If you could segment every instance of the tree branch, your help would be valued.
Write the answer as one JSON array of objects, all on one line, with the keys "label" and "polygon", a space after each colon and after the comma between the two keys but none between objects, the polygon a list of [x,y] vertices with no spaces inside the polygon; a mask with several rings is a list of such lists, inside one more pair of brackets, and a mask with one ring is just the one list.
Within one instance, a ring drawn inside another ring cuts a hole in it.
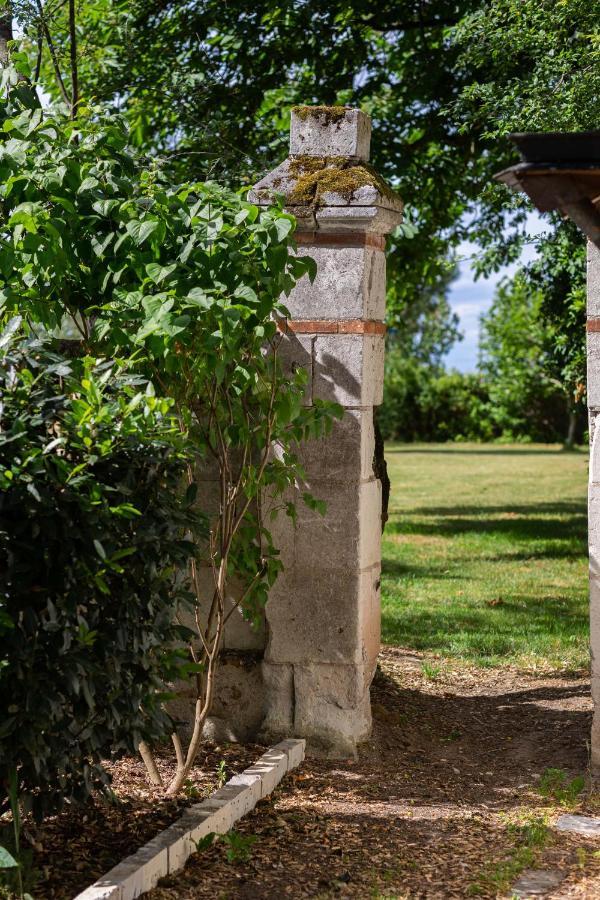
[{"label": "tree branch", "polygon": [[8,43],[13,40],[12,21],[12,3],[6,2],[3,5],[3,11],[0,15],[0,66],[5,69],[9,63],[9,54]]},{"label": "tree branch", "polygon": [[42,60],[43,50],[43,34],[41,26],[39,26],[37,34],[37,49],[35,70],[34,71],[33,84],[36,85],[39,80]]},{"label": "tree branch", "polygon": [[44,11],[41,0],[36,0],[37,7],[41,25],[49,50],[54,71],[61,95],[69,108],[72,108],[72,102],[66,90],[58,62],[56,50],[53,40],[44,15]]},{"label": "tree branch", "polygon": [[79,101],[79,88],[78,71],[77,48],[76,22],[75,9],[75,0],[69,0],[69,31],[70,53],[71,77],[71,118],[75,120],[77,113],[77,108]]}]

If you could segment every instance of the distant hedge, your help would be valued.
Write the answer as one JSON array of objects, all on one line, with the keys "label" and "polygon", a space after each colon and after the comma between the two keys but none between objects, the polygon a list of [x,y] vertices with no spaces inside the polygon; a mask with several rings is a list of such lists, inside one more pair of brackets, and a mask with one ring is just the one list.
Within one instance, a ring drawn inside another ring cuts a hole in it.
[{"label": "distant hedge", "polygon": [[[479,441],[504,440],[551,442],[564,442],[568,431],[569,417],[564,394],[557,388],[549,387],[533,395],[512,396],[503,404],[502,399],[480,374],[441,371],[406,358],[396,349],[387,353],[383,404],[378,411],[378,420],[384,439],[410,442],[465,440]],[[577,439],[582,440],[586,421],[582,414],[578,422]]]}]

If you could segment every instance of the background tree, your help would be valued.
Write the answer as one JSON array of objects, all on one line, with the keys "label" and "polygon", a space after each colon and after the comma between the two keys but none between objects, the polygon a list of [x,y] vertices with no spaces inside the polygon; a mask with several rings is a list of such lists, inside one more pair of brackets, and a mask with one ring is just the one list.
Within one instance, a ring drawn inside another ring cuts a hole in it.
[{"label": "background tree", "polygon": [[532,291],[524,272],[498,286],[491,308],[481,318],[480,356],[479,367],[483,375],[489,397],[486,407],[486,415],[504,438],[528,438],[534,440],[565,440],[572,444],[575,436],[575,420],[569,416],[572,409],[571,394],[560,379],[552,375],[553,361],[547,357],[553,346],[553,329],[542,315],[543,294]]},{"label": "background tree", "polygon": [[[222,3],[215,0],[83,0],[78,5],[79,71],[81,90],[119,108],[129,119],[136,142],[167,157],[170,166],[191,176],[213,173],[224,179],[249,182],[285,155],[289,110],[294,103],[348,103],[360,106],[373,116],[376,133],[373,162],[398,188],[407,203],[407,222],[418,232],[416,239],[396,241],[390,260],[390,319],[402,320],[415,297],[442,296],[450,258],[465,235],[482,246],[478,269],[485,274],[517,258],[524,235],[526,201],[492,182],[492,174],[514,160],[514,151],[505,136],[512,130],[593,129],[600,119],[599,10],[597,1],[513,0],[404,0],[398,2],[299,0],[294,2]],[[552,266],[535,286],[555,298],[541,309],[552,313],[556,334],[575,334],[572,323],[582,315],[571,288],[580,271]],[[69,16],[66,7],[47,1],[42,13],[52,24],[59,67],[67,73],[70,62]],[[581,381],[567,355],[581,356],[581,330],[563,349],[563,374],[575,394]],[[18,11],[29,30],[34,51],[40,24],[39,3],[22,2]],[[58,92],[50,54],[44,50],[43,83],[50,92]],[[571,243],[571,257],[579,259],[583,238],[573,230],[560,240]],[[552,245],[555,223],[550,224],[548,238],[539,238],[540,252]],[[419,344],[422,316],[412,317]]]}]

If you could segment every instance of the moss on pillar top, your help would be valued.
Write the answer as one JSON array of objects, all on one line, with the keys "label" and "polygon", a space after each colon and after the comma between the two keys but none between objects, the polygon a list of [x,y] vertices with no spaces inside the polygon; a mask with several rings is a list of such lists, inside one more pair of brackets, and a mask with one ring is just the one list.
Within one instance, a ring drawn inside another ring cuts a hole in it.
[{"label": "moss on pillar top", "polygon": [[344,119],[349,108],[348,107],[336,105],[332,106],[313,106],[301,105],[292,107],[292,112],[303,122],[310,118],[319,118],[324,125],[340,123]]},{"label": "moss on pillar top", "polygon": [[[318,206],[322,204],[324,194],[335,193],[349,202],[357,190],[365,186],[373,186],[382,196],[397,200],[394,192],[368,163],[352,160],[345,157],[316,157],[307,155],[290,157],[288,175],[293,183],[286,192],[287,203],[292,206]],[[274,188],[279,186],[274,182]]]}]

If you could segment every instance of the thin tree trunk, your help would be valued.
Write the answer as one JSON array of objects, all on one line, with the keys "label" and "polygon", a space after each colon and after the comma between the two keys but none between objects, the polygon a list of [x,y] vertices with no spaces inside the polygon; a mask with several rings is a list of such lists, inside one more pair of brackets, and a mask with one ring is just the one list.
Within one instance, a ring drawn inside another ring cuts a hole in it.
[{"label": "thin tree trunk", "polygon": [[12,4],[6,1],[2,6],[2,11],[0,14],[0,66],[5,69],[9,63],[9,52],[8,43],[13,40],[12,19]]},{"label": "thin tree trunk", "polygon": [[75,0],[69,0],[69,30],[70,52],[71,76],[71,118],[75,120],[77,113],[77,108],[79,101],[79,89],[76,27]]},{"label": "thin tree trunk", "polygon": [[72,110],[72,101],[67,92],[62,76],[54,43],[47,23],[44,14],[44,9],[41,0],[36,0],[37,9],[41,28],[47,44],[57,83],[61,94],[66,105]]},{"label": "thin tree trunk", "polygon": [[162,786],[163,782],[159,772],[153,755],[148,745],[144,740],[139,745],[139,751],[148,773],[151,783],[157,786]]},{"label": "thin tree trunk", "polygon": [[573,449],[575,441],[577,422],[577,413],[574,405],[570,404],[568,412],[569,418],[567,436],[565,442],[565,447],[568,449]]}]

